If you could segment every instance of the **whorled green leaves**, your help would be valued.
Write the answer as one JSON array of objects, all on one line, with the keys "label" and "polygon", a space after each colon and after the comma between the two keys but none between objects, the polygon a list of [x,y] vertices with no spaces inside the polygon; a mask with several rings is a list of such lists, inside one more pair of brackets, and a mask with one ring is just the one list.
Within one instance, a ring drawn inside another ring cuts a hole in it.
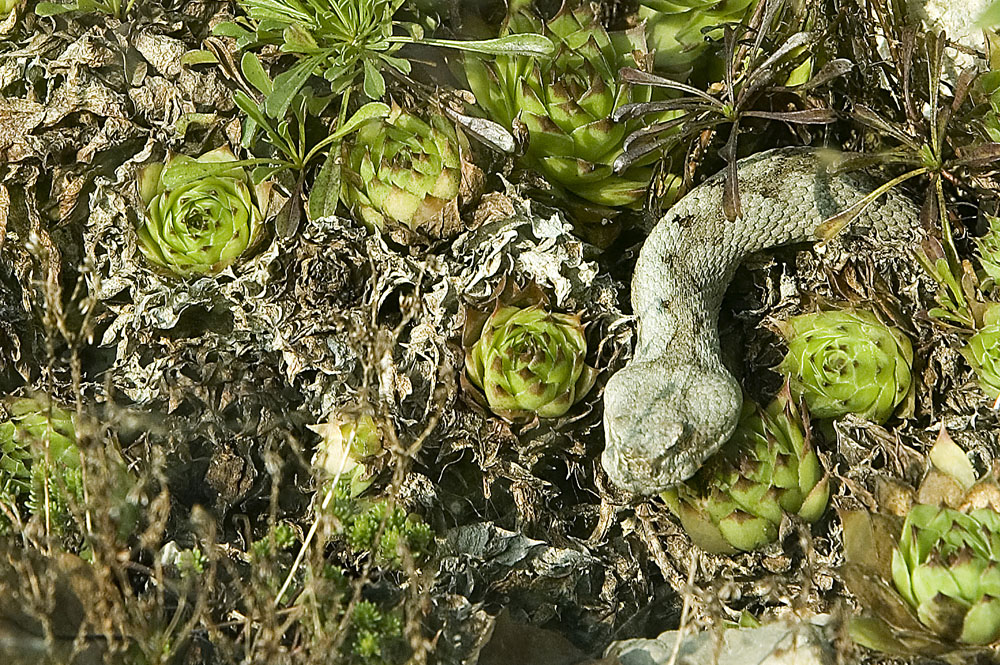
[{"label": "whorled green leaves", "polygon": [[344,146],[344,166],[341,181],[341,198],[365,223],[380,229],[390,226],[408,229],[418,236],[435,239],[452,235],[462,228],[458,205],[463,175],[463,154],[468,152],[467,142],[444,116],[432,112],[428,122],[394,107],[387,118],[370,120],[364,123]]},{"label": "whorled green leaves", "polygon": [[988,508],[973,510],[967,513],[931,505],[916,505],[909,511],[901,533],[898,547],[892,554],[892,579],[898,591],[915,611],[920,621],[934,634],[951,637],[962,643],[980,645],[992,643],[1000,639],[1000,514]]},{"label": "whorled green leaves", "polygon": [[705,53],[708,43],[705,39],[704,29],[742,20],[756,4],[758,0],[727,0],[723,2],[716,0],[640,0],[639,18],[645,21],[647,41],[654,54],[654,59],[657,70],[678,76],[682,80],[690,73],[696,61]]},{"label": "whorled green leaves", "polygon": [[872,313],[863,311],[838,310],[795,316],[779,326],[788,343],[789,351],[778,369],[789,378],[793,395],[805,400],[811,414],[817,417],[835,418],[852,412],[879,423],[886,421],[909,392],[911,381],[912,348],[908,339],[901,331],[882,325]]},{"label": "whorled green leaves", "polygon": [[609,119],[613,110],[626,103],[648,98],[648,89],[629,87],[617,82],[620,67],[642,67],[641,56],[646,50],[641,30],[610,36],[594,15],[591,3],[567,4],[546,24],[533,14],[525,2],[512,2],[503,34],[540,32],[557,44],[554,55],[541,57],[503,56],[487,59],[467,55],[464,70],[479,105],[496,121],[510,128],[516,119],[524,123],[529,134],[524,160],[555,184],[592,203],[610,207],[633,206],[642,200],[651,176],[650,168],[636,167],[615,175],[612,165],[622,150],[624,137],[635,127]]},{"label": "whorled green leaves", "polygon": [[535,416],[550,418],[562,416],[592,388],[597,372],[585,363],[587,346],[579,316],[548,312],[538,305],[522,309],[512,306],[499,307],[487,320],[474,344],[466,351],[466,369],[469,379],[484,392],[486,404],[495,414],[512,421],[529,419]]},{"label": "whorled green leaves", "polygon": [[196,158],[179,155],[171,156],[165,164],[153,164],[143,170],[139,178],[139,191],[147,213],[137,229],[140,250],[150,263],[179,277],[216,274],[234,263],[260,237],[270,194],[269,185],[262,184],[255,187],[246,171],[240,166],[225,166],[237,160],[228,147],[222,147]]},{"label": "whorled green leaves", "polygon": [[879,491],[879,507],[886,512],[840,511],[844,544],[844,564],[839,573],[863,610],[850,621],[850,635],[857,643],[888,654],[935,657],[949,663],[993,662],[1000,629],[1000,499],[997,469],[979,479],[970,460],[942,426],[935,444],[928,453],[929,469],[916,492],[902,485],[884,485]]},{"label": "whorled green leaves", "polygon": [[668,506],[679,518],[694,543],[708,552],[729,553],[758,549],[776,540],[779,526],[785,514],[797,515],[809,523],[818,520],[826,510],[830,493],[829,478],[812,447],[808,420],[802,417],[786,389],[763,411],[747,399],[738,428],[729,442],[688,481],[665,491],[662,495]]},{"label": "whorled green leaves", "polygon": [[993,304],[986,309],[983,318],[983,326],[978,329],[974,335],[970,337],[961,352],[974,371],[981,389],[992,398],[1000,397],[1000,304]]},{"label": "whorled green leaves", "polygon": [[73,419],[68,411],[50,404],[45,399],[21,398],[10,401],[7,407],[9,419],[0,423],[0,500],[11,510],[17,512],[19,503],[23,501],[32,513],[47,515],[47,522],[59,533],[71,523],[70,501],[83,502],[82,468]]}]

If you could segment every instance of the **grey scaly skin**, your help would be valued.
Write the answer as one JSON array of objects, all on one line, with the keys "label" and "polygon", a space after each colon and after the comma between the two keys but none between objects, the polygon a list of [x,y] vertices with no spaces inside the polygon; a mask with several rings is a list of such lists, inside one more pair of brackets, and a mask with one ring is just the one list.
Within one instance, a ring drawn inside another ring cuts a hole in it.
[{"label": "grey scaly skin", "polygon": [[[687,479],[733,434],[743,400],[739,384],[722,364],[717,326],[718,313],[724,293],[738,265],[747,255],[773,246],[815,240],[814,231],[824,219],[849,207],[874,189],[879,182],[864,173],[831,173],[828,168],[837,158],[837,153],[806,148],[785,148],[763,152],[739,161],[737,167],[743,217],[731,222],[723,214],[724,174],[718,174],[699,185],[668,210],[645,242],[636,264],[632,287],[633,310],[639,321],[637,346],[632,361],[608,381],[604,394],[605,449],[601,463],[617,487],[641,494],[653,494]],[[917,207],[903,195],[892,191],[873,202],[847,230],[851,235],[870,234],[885,240],[914,240],[919,222]]]}]

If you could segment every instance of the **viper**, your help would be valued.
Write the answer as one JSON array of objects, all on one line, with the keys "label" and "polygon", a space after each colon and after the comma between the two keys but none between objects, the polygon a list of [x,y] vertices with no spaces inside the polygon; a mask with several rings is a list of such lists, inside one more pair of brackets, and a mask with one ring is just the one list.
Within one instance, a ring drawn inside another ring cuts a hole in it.
[{"label": "viper", "polygon": [[[742,214],[730,222],[723,211],[725,173],[717,174],[694,188],[664,214],[642,246],[634,272],[631,295],[634,315],[638,318],[637,344],[631,361],[609,379],[604,392],[604,422],[606,445],[601,464],[618,487],[640,494],[655,494],[692,476],[706,459],[726,442],[736,427],[742,404],[741,386],[722,363],[717,323],[722,299],[738,265],[749,255],[776,246],[817,240],[816,231],[823,221],[858,202],[875,189],[880,182],[866,172],[837,170],[843,154],[810,148],[778,148],[745,158],[736,163]],[[870,203],[847,228],[846,233],[870,235],[881,241],[905,242],[915,239],[919,222],[918,207],[903,194],[893,189]]]}]

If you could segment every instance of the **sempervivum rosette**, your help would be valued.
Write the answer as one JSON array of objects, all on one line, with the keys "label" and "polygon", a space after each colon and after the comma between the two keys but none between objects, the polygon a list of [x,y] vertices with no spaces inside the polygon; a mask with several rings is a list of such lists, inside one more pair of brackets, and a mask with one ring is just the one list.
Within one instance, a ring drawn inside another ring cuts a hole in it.
[{"label": "sempervivum rosette", "polygon": [[381,229],[405,230],[420,237],[435,239],[451,236],[462,229],[459,211],[459,198],[463,191],[463,167],[475,168],[463,163],[463,155],[469,151],[467,142],[450,121],[439,113],[431,113],[426,121],[395,106],[386,118],[373,119],[363,123],[346,145],[342,183],[342,198],[355,214],[368,225]]},{"label": "sempervivum rosette", "polygon": [[741,21],[756,4],[756,0],[655,0],[640,0],[639,17],[645,21],[648,41],[655,54],[655,63],[658,70],[684,78],[689,74],[696,60],[704,53],[708,43],[705,39],[704,29],[728,23]]},{"label": "sempervivum rosette", "polygon": [[271,189],[265,184],[254,186],[247,172],[240,165],[225,166],[229,162],[235,162],[236,158],[228,147],[222,147],[195,158],[174,154],[163,164],[153,164],[145,168],[139,176],[139,192],[146,209],[146,215],[137,230],[140,250],[150,263],[176,276],[185,277],[218,273],[235,262],[260,237]]},{"label": "sempervivum rosette", "polygon": [[915,611],[921,622],[935,632],[955,635],[959,642],[969,644],[987,644],[1000,639],[1000,514],[988,507],[965,512],[932,505],[914,505],[906,517],[897,549],[892,554],[892,578],[897,590]]},{"label": "sempervivum rosette", "polygon": [[911,381],[912,348],[904,333],[880,323],[871,312],[838,310],[795,316],[779,326],[788,343],[788,353],[778,369],[789,377],[793,395],[804,399],[812,415],[823,418],[836,418],[849,413],[854,413],[879,423],[886,421],[909,392]]},{"label": "sempervivum rosette", "polygon": [[747,399],[741,420],[731,440],[688,481],[665,491],[662,495],[668,506],[679,518],[694,543],[706,551],[720,553],[755,550],[775,541],[784,515],[796,515],[809,523],[818,520],[826,510],[830,493],[829,478],[812,447],[808,419],[798,411],[787,388],[764,411]]},{"label": "sempervivum rosette", "polygon": [[652,174],[646,167],[633,167],[618,175],[613,170],[614,159],[622,153],[624,137],[636,126],[611,121],[610,115],[616,108],[628,102],[648,100],[648,87],[620,84],[617,74],[622,67],[644,68],[645,43],[640,29],[612,37],[599,22],[590,3],[565,3],[556,16],[544,24],[530,9],[530,3],[513,1],[503,34],[540,32],[557,44],[555,54],[546,57],[504,56],[488,59],[472,55],[465,58],[465,72],[478,103],[492,118],[510,128],[516,118],[525,124],[528,134],[525,162],[553,183],[591,203],[612,208],[637,205],[643,199]]},{"label": "sempervivum rosette", "polygon": [[997,467],[980,479],[966,454],[942,428],[928,455],[930,468],[916,491],[901,483],[885,483],[879,490],[879,512],[840,510],[843,527],[845,562],[840,574],[863,610],[850,621],[850,636],[861,645],[893,655],[918,655],[951,663],[995,662],[1000,638],[1000,493]]},{"label": "sempervivum rosette", "polygon": [[1000,397],[1000,304],[994,304],[986,309],[983,318],[983,326],[979,328],[973,336],[969,338],[966,345],[961,352],[974,370],[981,389],[992,398]]},{"label": "sempervivum rosette", "polygon": [[550,418],[562,416],[591,389],[596,377],[596,370],[585,364],[587,346],[579,316],[548,312],[539,305],[524,308],[509,306],[499,307],[486,321],[475,341],[466,352],[466,370],[469,378],[485,395],[485,400],[492,412],[511,421],[530,419],[535,416]]}]

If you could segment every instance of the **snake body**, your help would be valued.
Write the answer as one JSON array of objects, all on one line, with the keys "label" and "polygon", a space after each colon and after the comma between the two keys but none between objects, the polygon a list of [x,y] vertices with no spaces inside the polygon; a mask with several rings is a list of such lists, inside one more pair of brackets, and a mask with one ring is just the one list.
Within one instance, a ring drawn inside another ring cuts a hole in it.
[{"label": "snake body", "polygon": [[[830,167],[835,158],[830,152],[806,148],[782,148],[756,154],[736,163],[743,216],[728,222],[723,212],[724,173],[718,174],[699,185],[668,210],[642,246],[632,282],[632,308],[639,321],[637,345],[631,362],[608,380],[604,395],[605,450],[601,462],[615,485],[635,493],[653,494],[688,478],[733,434],[743,402],[739,383],[722,364],[717,324],[720,303],[738,265],[748,255],[770,247],[812,240],[820,222],[859,201],[877,186],[877,181],[862,172],[837,173]],[[918,210],[906,196],[892,191],[874,201],[848,229],[849,234],[873,234],[881,240],[913,239],[919,221]]]}]

